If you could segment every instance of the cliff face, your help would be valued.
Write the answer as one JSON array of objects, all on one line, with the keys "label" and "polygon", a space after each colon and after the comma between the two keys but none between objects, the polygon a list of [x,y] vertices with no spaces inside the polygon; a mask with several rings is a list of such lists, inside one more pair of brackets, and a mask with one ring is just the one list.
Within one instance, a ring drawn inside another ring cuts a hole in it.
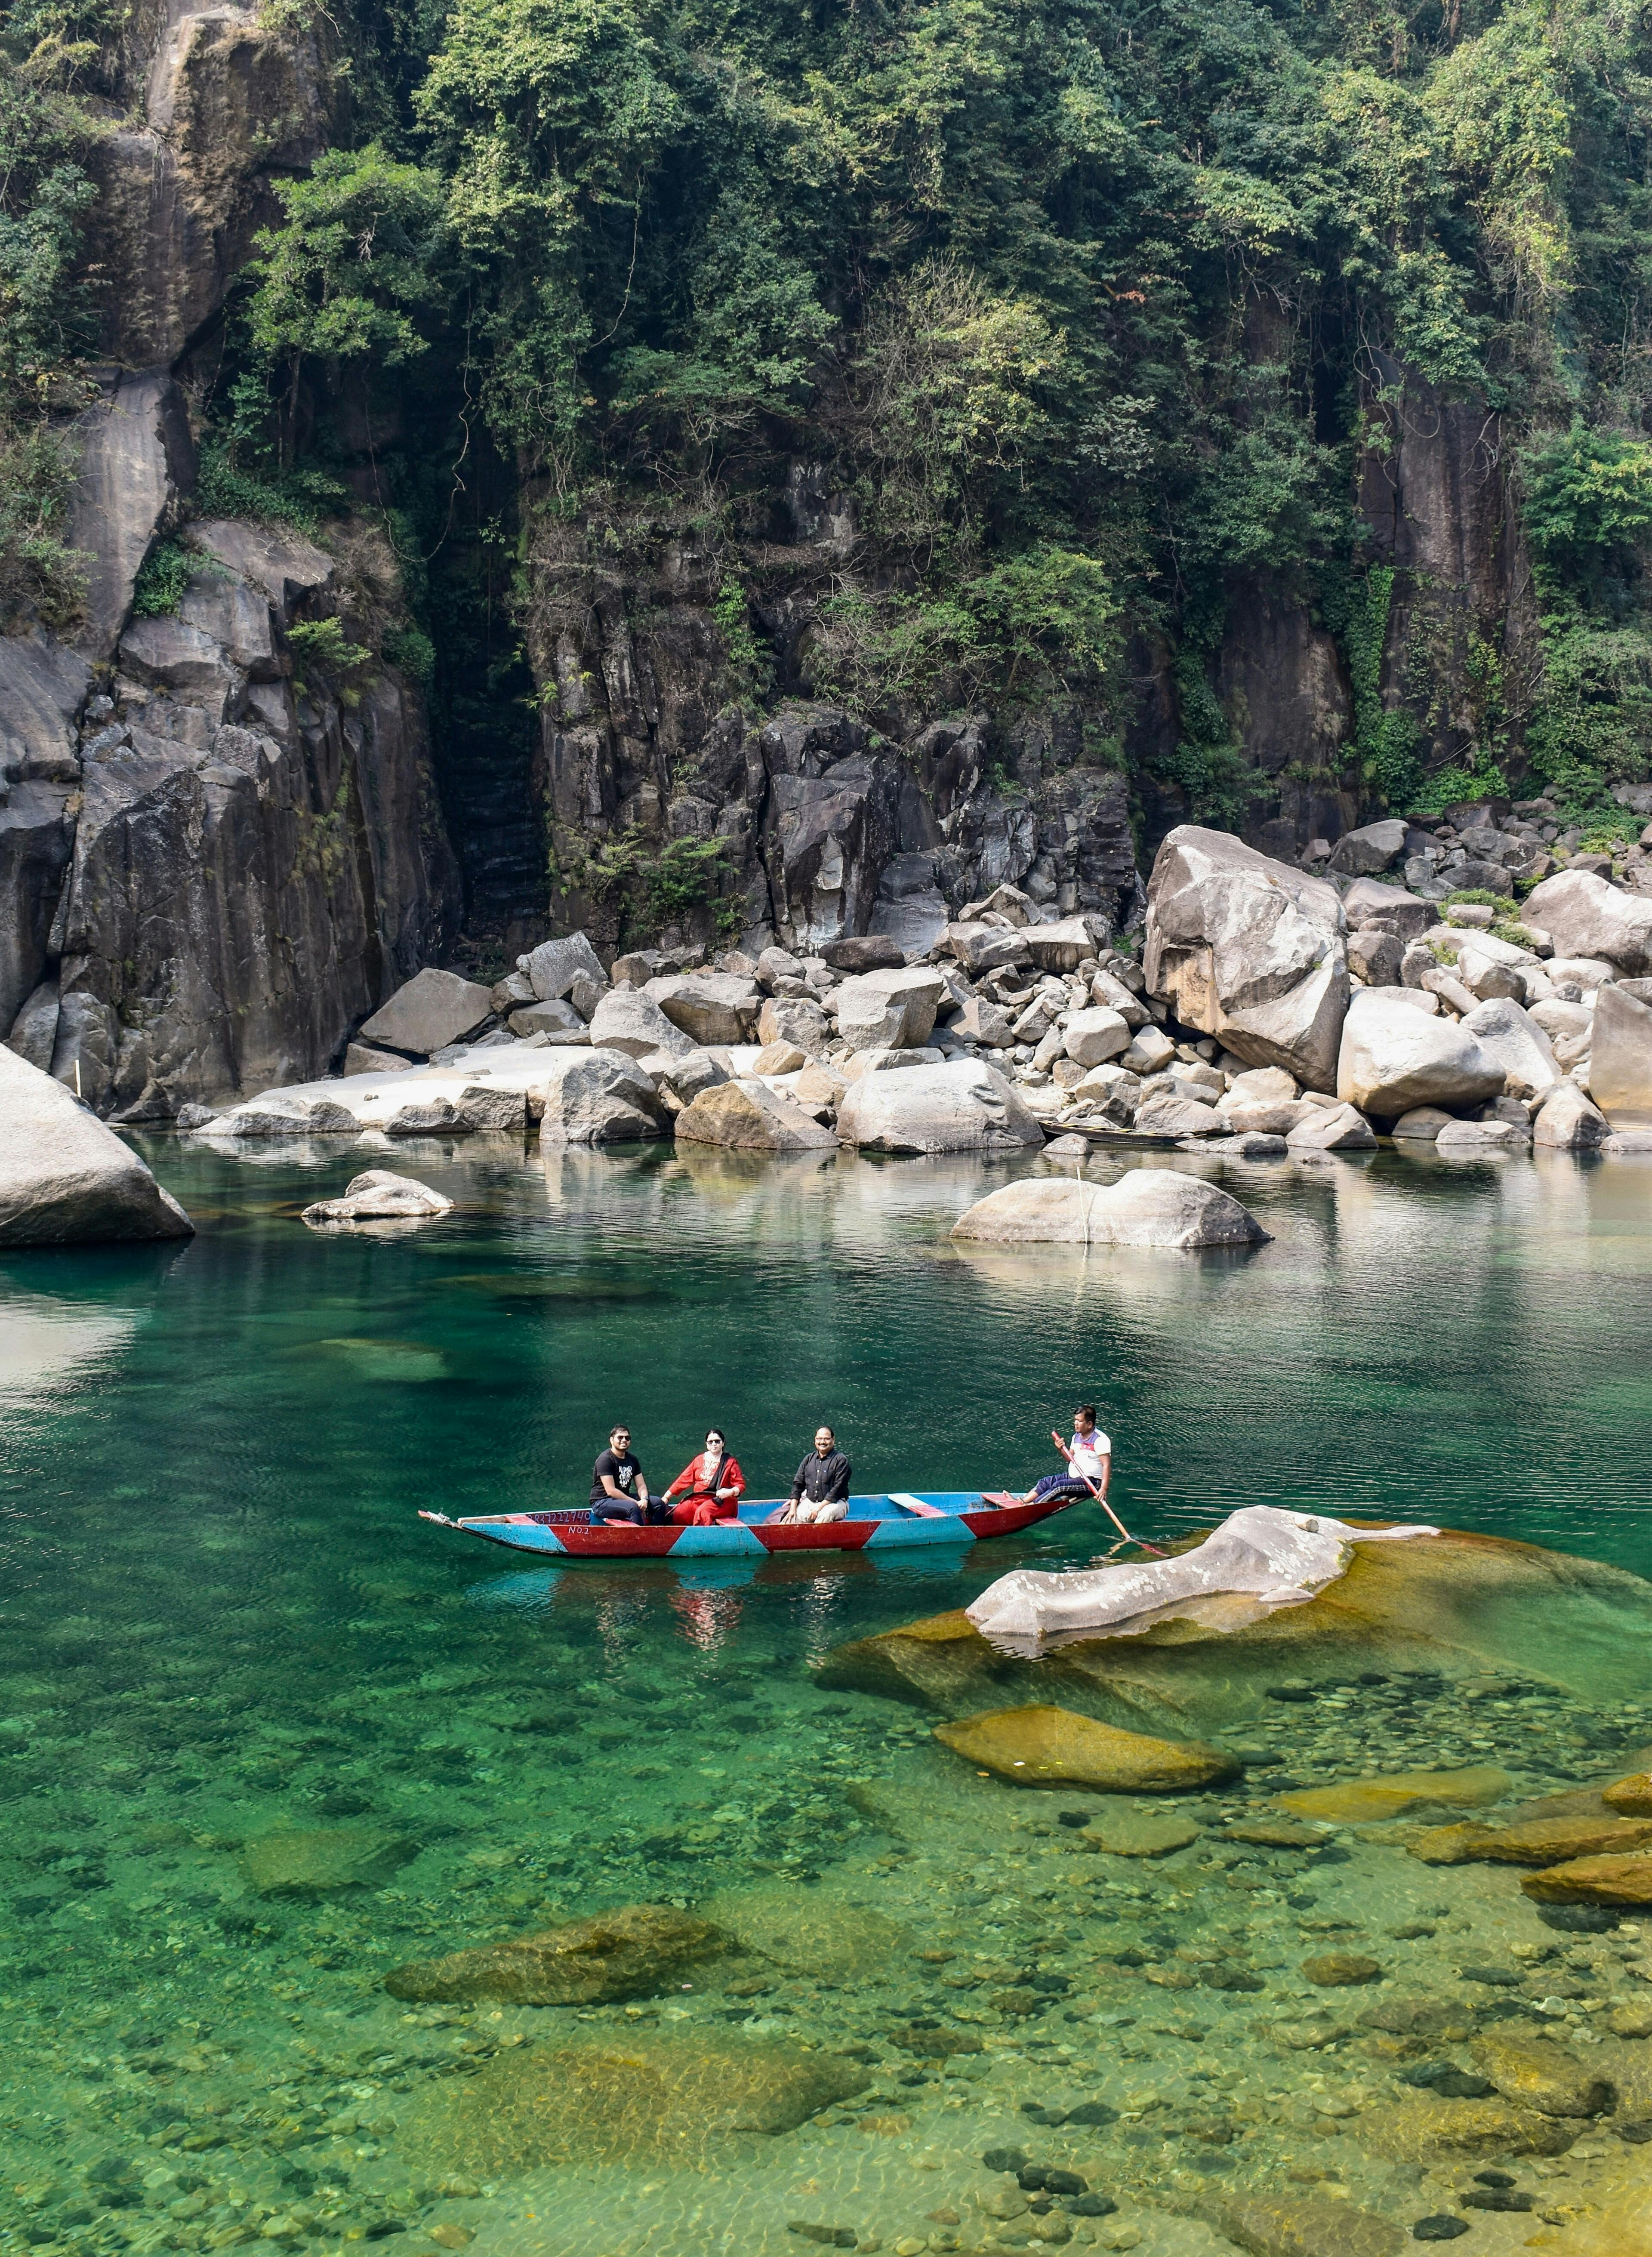
[{"label": "cliff face", "polygon": [[[316,540],[201,512],[194,441],[222,355],[225,294],[278,207],[272,181],[306,169],[343,127],[329,31],[215,0],[141,7],[103,70],[110,125],[89,159],[99,186],[87,252],[104,278],[100,393],[75,425],[81,479],[70,536],[86,560],[85,617],[71,633],[0,639],[0,1024],[25,1054],[118,1118],[153,1119],[323,1072],[362,1020],[420,965],[463,950],[485,971],[549,930],[586,926],[611,943],[778,942],[801,951],[869,930],[921,948],[960,907],[1007,880],[1051,907],[1140,922],[1139,867],[1173,824],[1210,814],[1202,742],[1239,766],[1226,818],[1267,852],[1289,860],[1371,812],[1374,734],[1393,722],[1425,769],[1487,740],[1490,701],[1519,775],[1519,726],[1537,663],[1536,615],[1497,418],[1375,356],[1357,493],[1387,591],[1364,655],[1289,573],[1232,573],[1219,631],[1193,660],[1157,625],[1126,634],[1099,696],[980,704],[965,693],[854,711],[818,693],[823,622],[858,545],[855,507],[817,464],[775,455],[723,518],[663,506],[643,517],[610,490],[573,519],[547,512],[535,488],[508,493],[499,514],[519,528],[528,680],[444,705],[436,744],[420,687],[383,660],[345,678],[304,660],[305,629],[350,615],[347,525]],[[319,362],[304,377],[307,417],[331,421],[345,484],[364,505],[415,485],[431,419],[338,386]],[[134,603],[140,571],[166,541],[183,544],[172,608]]]}]

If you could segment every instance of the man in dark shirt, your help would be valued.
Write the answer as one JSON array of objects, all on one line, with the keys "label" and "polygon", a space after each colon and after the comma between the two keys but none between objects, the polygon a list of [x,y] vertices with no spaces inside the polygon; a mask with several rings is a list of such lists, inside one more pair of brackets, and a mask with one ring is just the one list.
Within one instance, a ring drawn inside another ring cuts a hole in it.
[{"label": "man in dark shirt", "polygon": [[833,1429],[822,1424],[815,1432],[813,1451],[803,1459],[794,1479],[788,1504],[777,1518],[783,1523],[822,1525],[846,1518],[852,1468],[847,1457],[837,1448]]},{"label": "man in dark shirt", "polygon": [[593,1523],[625,1522],[643,1525],[651,1517],[651,1498],[639,1461],[630,1449],[630,1432],[623,1426],[617,1426],[609,1436],[609,1446],[596,1460],[590,1498],[590,1517]]}]

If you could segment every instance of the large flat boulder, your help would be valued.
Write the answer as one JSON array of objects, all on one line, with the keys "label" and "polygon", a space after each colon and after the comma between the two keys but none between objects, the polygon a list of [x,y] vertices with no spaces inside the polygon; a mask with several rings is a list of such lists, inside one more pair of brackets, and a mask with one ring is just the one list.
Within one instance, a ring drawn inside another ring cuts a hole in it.
[{"label": "large flat boulder", "polygon": [[653,978],[641,992],[658,1004],[665,1017],[699,1046],[738,1044],[748,1041],[756,1027],[765,996],[755,980],[733,973],[696,973]]},{"label": "large flat boulder", "polygon": [[1343,908],[1333,886],[1252,850],[1230,834],[1183,824],[1171,831],[1158,851],[1149,886],[1144,966],[1149,992],[1170,1003],[1180,1021],[1216,1037],[1248,1065],[1282,1067],[1304,1086],[1329,1092],[1335,1086],[1339,1041],[1349,996]]},{"label": "large flat boulder", "polygon": [[[1479,1003],[1462,1022],[1464,1028],[1504,1070],[1504,1093],[1523,1100],[1543,1096],[1554,1088],[1562,1077],[1549,1035],[1516,1000],[1497,999]],[[1648,1064],[1652,1066],[1652,1049],[1648,1050]]]},{"label": "large flat boulder", "polygon": [[1467,1107],[1502,1093],[1505,1066],[1458,1023],[1421,1013],[1386,990],[1365,990],[1355,998],[1343,1029],[1338,1065],[1337,1093],[1343,1101],[1386,1120],[1420,1106]]},{"label": "large flat boulder", "polygon": [[678,1114],[674,1127],[676,1141],[745,1150],[783,1152],[837,1149],[837,1135],[758,1079],[746,1077],[703,1090]]},{"label": "large flat boulder", "polygon": [[641,990],[617,988],[601,997],[589,1021],[589,1038],[592,1044],[639,1058],[659,1050],[672,1058],[683,1058],[701,1046],[695,1037],[667,1018],[655,997]]},{"label": "large flat boulder", "polygon": [[187,1237],[194,1228],[180,1205],[159,1185],[145,1163],[109,1128],[81,1107],[69,1090],[10,1050],[0,1047],[0,1247],[52,1246]]},{"label": "large flat boulder", "polygon": [[726,1951],[731,1940],[720,1928],[690,1914],[646,1903],[576,1920],[528,1935],[399,1967],[386,1976],[385,1986],[393,1998],[422,2002],[467,2003],[488,2000],[519,2006],[583,2005],[653,1995],[692,1968]]},{"label": "large flat boulder", "polygon": [[1188,1173],[1168,1169],[1141,1168],[1130,1171],[1110,1187],[1042,1176],[1001,1185],[970,1207],[953,1228],[953,1237],[999,1243],[1057,1242],[1185,1249],[1242,1246],[1267,1242],[1269,1235],[1238,1201],[1220,1187]]},{"label": "large flat boulder", "polygon": [[967,1761],[1012,1785],[1031,1786],[1065,1785],[1125,1794],[1189,1792],[1236,1775],[1239,1766],[1224,1751],[1199,1744],[1178,1743],[1113,1727],[1059,1706],[1041,1704],[985,1713],[936,1727],[935,1737]]},{"label": "large flat boulder", "polygon": [[540,1128],[541,1148],[625,1142],[659,1137],[667,1131],[667,1117],[653,1081],[627,1052],[609,1046],[547,1052]]},{"label": "large flat boulder", "polygon": [[1591,1097],[1613,1128],[1652,1128],[1652,1008],[1613,983],[1599,987],[1594,1015],[1588,1076]]},{"label": "large flat boulder", "polygon": [[492,1014],[490,988],[435,967],[425,967],[413,977],[359,1030],[365,1043],[424,1056],[466,1038]]},{"label": "large flat boulder", "polygon": [[940,973],[927,966],[910,969],[883,969],[845,980],[837,992],[839,1037],[856,1051],[918,1046],[926,1043],[934,1027],[936,1013],[949,990]]},{"label": "large flat boulder", "polygon": [[838,1133],[842,1142],[865,1150],[896,1154],[918,1154],[959,1150],[990,1150],[1043,1144],[1043,1132],[1036,1119],[1010,1083],[994,1068],[976,1058],[905,1071],[866,1074],[846,1091],[839,1114]]},{"label": "large flat boulder", "polygon": [[1652,972],[1652,897],[1629,894],[1592,872],[1564,870],[1539,883],[1527,898],[1521,910],[1522,921],[1550,935],[1557,958],[1599,958],[1633,975]]}]

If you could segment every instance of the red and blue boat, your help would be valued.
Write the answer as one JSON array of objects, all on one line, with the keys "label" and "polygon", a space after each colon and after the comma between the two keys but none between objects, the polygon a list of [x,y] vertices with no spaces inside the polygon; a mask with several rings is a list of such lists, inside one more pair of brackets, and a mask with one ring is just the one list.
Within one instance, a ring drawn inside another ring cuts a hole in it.
[{"label": "red and blue boat", "polygon": [[593,1523],[588,1508],[450,1518],[442,1513],[421,1511],[420,1518],[518,1551],[575,1559],[756,1559],[780,1553],[857,1552],[883,1553],[923,1546],[968,1546],[979,1539],[1014,1534],[1082,1500],[1069,1495],[1027,1503],[1005,1493],[960,1492],[906,1493],[851,1496],[844,1518],[823,1524],[786,1525],[777,1519],[785,1500],[773,1499],[743,1503],[737,1517],[704,1525]]}]

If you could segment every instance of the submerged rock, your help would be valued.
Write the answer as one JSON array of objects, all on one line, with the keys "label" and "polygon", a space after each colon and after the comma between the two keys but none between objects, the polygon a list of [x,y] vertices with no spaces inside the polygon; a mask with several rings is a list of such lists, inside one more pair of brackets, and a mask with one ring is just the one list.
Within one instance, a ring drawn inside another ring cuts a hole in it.
[{"label": "submerged rock", "polygon": [[1625,1815],[1652,1817],[1652,1772],[1639,1772],[1615,1782],[1602,1790],[1602,1800],[1613,1810]]},{"label": "submerged rock", "polygon": [[1119,1793],[1186,1791],[1234,1776],[1239,1768],[1234,1759],[1216,1748],[1197,1744],[1175,1743],[1119,1729],[1054,1705],[1039,1705],[985,1713],[936,1728],[935,1737],[964,1758],[1013,1785],[1065,1784]]},{"label": "submerged rock", "polygon": [[427,2002],[492,1999],[513,2005],[580,2005],[653,1995],[690,1967],[726,1950],[729,1940],[724,1932],[704,1920],[668,1907],[643,1904],[569,1922],[530,1935],[399,1967],[385,1978],[385,1989],[395,1998]]},{"label": "submerged rock", "polygon": [[68,1089],[5,1047],[0,1047],[0,1247],[50,1246],[179,1238],[191,1235],[194,1228],[181,1206],[159,1185],[146,1164],[109,1128],[81,1106]]},{"label": "submerged rock", "polygon": [[302,1211],[301,1220],[313,1227],[346,1224],[379,1219],[428,1219],[451,1211],[454,1201],[421,1182],[389,1171],[368,1171],[352,1179],[341,1199],[312,1204]]},{"label": "submerged rock", "polygon": [[1324,1788],[1288,1793],[1277,1798],[1280,1807],[1305,1818],[1358,1824],[1400,1816],[1417,1808],[1431,1804],[1471,1808],[1496,1802],[1510,1793],[1514,1783],[1508,1773],[1495,1766],[1485,1765],[1454,1771],[1419,1772],[1352,1779]]},{"label": "submerged rock", "polygon": [[1518,2105],[1533,2108],[1547,2115],[1564,2118],[1597,2116],[1613,2104],[1613,2088],[1609,2081],[1549,2041],[1493,2032],[1477,2039],[1472,2049],[1475,2062],[1504,2098]]},{"label": "submerged rock", "polygon": [[1123,1809],[1099,1816],[1082,1829],[1081,1838],[1088,1847],[1106,1854],[1134,1857],[1154,1857],[1168,1855],[1191,1844],[1200,1837],[1201,1827],[1190,1821],[1170,1815]]},{"label": "submerged rock", "polygon": [[1311,1957],[1303,1963],[1302,1972],[1307,1980],[1317,1986],[1330,1988],[1362,1986],[1380,1980],[1384,1971],[1380,1962],[1365,1955],[1348,1952],[1335,1952]]},{"label": "submerged rock", "polygon": [[1558,1816],[1496,1828],[1470,1823],[1426,1830],[1406,1844],[1411,1855],[1425,1863],[1437,1864],[1488,1862],[1546,1866],[1579,1857],[1635,1850],[1652,1842],[1652,1822],[1613,1817]]},{"label": "submerged rock", "polygon": [[1625,1906],[1652,1905],[1652,1855],[1608,1854],[1572,1859],[1527,1877],[1521,1884],[1523,1893],[1538,1903]]},{"label": "submerged rock", "polygon": [[1552,2156],[1565,2153],[1578,2135],[1577,2123],[1514,2105],[1504,2099],[1447,2099],[1429,2096],[1372,2111],[1360,2119],[1357,2133],[1361,2145],[1378,2156],[1408,2164],[1436,2158],[1476,2160],[1527,2155]]},{"label": "submerged rock", "polygon": [[784,2133],[832,2104],[866,2088],[866,2069],[836,2054],[731,2034],[667,2035],[628,2031],[619,2041],[523,2048],[498,2056],[473,2077],[438,2079],[416,2105],[399,2142],[400,2159],[439,2174],[462,2169],[484,2181],[557,2163],[618,2164],[659,2159],[677,2167],[723,2148],[732,2133]]},{"label": "submerged rock", "polygon": [[953,1227],[953,1237],[1000,1243],[1053,1242],[1192,1249],[1267,1243],[1270,1236],[1232,1195],[1198,1177],[1174,1170],[1142,1167],[1129,1171],[1113,1185],[1101,1186],[1064,1178],[1033,1178],[1002,1185],[971,1206]]},{"label": "submerged rock", "polygon": [[419,1843],[385,1829],[362,1826],[272,1832],[251,1838],[244,1846],[240,1864],[249,1885],[262,1896],[321,1897],[356,1888],[384,1886],[401,1867],[419,1854]]},{"label": "submerged rock", "polygon": [[1249,2257],[1399,2257],[1406,2245],[1406,2234],[1399,2226],[1346,2203],[1260,2193],[1198,2200],[1194,2213]]}]

